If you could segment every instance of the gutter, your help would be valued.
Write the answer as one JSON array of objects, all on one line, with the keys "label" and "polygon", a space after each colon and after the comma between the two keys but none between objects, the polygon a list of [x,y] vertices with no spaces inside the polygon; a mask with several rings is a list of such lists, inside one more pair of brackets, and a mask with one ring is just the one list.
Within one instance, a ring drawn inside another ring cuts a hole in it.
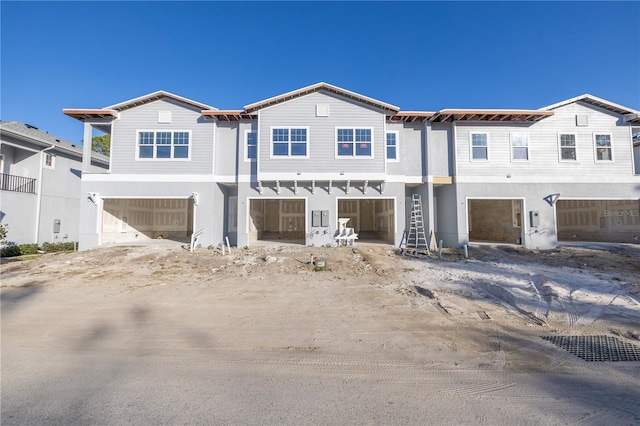
[{"label": "gutter", "polygon": [[34,242],[38,245],[38,239],[40,227],[41,208],[42,194],[42,188],[43,182],[42,182],[44,163],[44,152],[56,148],[56,145],[52,145],[39,151],[40,153],[40,161],[38,183],[37,203],[36,208],[35,233],[35,237]]}]

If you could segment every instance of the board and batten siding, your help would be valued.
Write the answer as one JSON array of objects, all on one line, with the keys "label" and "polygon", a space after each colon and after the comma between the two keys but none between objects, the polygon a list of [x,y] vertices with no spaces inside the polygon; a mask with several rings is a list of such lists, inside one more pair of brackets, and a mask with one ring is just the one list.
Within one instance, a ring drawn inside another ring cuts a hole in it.
[{"label": "board and batten siding", "polygon": [[[260,111],[258,151],[259,173],[274,173],[281,172],[288,173],[300,171],[312,173],[338,173],[342,171],[352,173],[385,173],[385,112],[339,96],[321,92],[316,92]],[[270,158],[272,127],[297,127],[308,127],[308,158]],[[373,158],[356,157],[350,158],[336,158],[336,127],[351,128],[373,128]],[[316,117],[316,106],[319,104],[329,105],[329,117]]]},{"label": "board and batten siding", "polygon": [[239,134],[239,124],[236,122],[218,122],[216,130],[215,153],[215,174],[221,176],[236,176],[238,171],[238,160],[237,162],[239,141],[244,136]]},{"label": "board and batten siding", "polygon": [[[421,179],[423,175],[424,142],[424,125],[421,123],[387,123],[387,132],[393,131],[398,132],[398,161],[387,161],[387,175],[393,176],[394,175],[410,177],[414,180],[417,178]],[[386,154],[386,135],[384,142],[385,146],[385,156]]]},{"label": "board and batten siding", "polygon": [[[486,176],[527,175],[533,183],[537,176],[565,178],[581,178],[587,181],[599,180],[604,176],[621,178],[628,177],[630,181],[634,180],[629,127],[622,124],[622,116],[578,102],[555,109],[554,115],[535,123],[457,123],[455,127],[456,136],[457,170],[459,176]],[[529,134],[529,161],[512,161],[510,132],[523,132]],[[595,161],[594,133],[612,134],[613,162]],[[571,133],[576,135],[577,161],[559,161],[558,133]],[[480,160],[471,160],[470,134],[476,132],[488,134],[488,161]],[[576,115],[587,115],[588,126],[576,126]]]},{"label": "board and batten siding", "polygon": [[[207,122],[201,117],[201,109],[168,99],[164,99],[142,105],[120,112],[119,118],[112,123],[111,148],[111,174],[212,174],[213,160],[213,123]],[[173,131],[186,130],[192,132],[189,146],[190,152],[190,160],[136,160],[138,130]],[[171,111],[171,123],[158,123],[159,111]]]}]

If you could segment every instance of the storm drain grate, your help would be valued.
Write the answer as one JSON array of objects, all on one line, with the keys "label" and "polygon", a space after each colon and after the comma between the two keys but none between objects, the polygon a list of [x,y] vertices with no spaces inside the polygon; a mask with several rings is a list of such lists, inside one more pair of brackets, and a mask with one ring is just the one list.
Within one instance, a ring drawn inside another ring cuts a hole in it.
[{"label": "storm drain grate", "polygon": [[587,361],[640,361],[640,348],[617,338],[603,335],[598,335],[594,336],[541,336],[541,338],[551,342],[562,349]]}]

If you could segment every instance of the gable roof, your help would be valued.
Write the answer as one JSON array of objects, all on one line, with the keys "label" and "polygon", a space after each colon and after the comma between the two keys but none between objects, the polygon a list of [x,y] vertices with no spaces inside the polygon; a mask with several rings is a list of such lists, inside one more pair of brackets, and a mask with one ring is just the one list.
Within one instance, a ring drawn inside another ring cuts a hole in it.
[{"label": "gable roof", "polygon": [[[56,149],[75,154],[81,158],[83,153],[82,144],[76,144],[50,134],[28,124],[15,121],[0,121],[0,132],[6,134],[42,147],[55,146]],[[109,157],[99,153],[92,151],[92,158],[104,164],[109,164]]]},{"label": "gable roof", "polygon": [[118,117],[118,112],[136,107],[145,104],[167,98],[195,107],[201,110],[217,110],[217,108],[186,98],[161,90],[143,96],[132,99],[99,109],[62,109],[64,114],[81,121],[85,119],[110,119]]},{"label": "gable roof", "polygon": [[315,84],[280,95],[244,106],[244,112],[251,113],[263,108],[281,103],[319,91],[326,91],[332,93],[390,112],[397,112],[401,109],[396,106],[353,92],[341,88],[324,82],[320,82]]},{"label": "gable roof", "polygon": [[585,94],[562,101],[539,109],[542,110],[552,110],[576,102],[582,102],[622,115],[637,115],[638,111],[609,101],[589,94]]}]

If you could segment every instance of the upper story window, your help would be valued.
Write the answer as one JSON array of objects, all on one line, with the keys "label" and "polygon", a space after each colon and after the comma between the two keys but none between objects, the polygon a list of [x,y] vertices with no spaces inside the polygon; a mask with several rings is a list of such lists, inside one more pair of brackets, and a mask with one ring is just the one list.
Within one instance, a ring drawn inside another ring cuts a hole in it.
[{"label": "upper story window", "polygon": [[43,167],[50,169],[54,169],[55,167],[55,155],[48,153],[45,152],[44,155],[43,163]]},{"label": "upper story window", "polygon": [[488,133],[470,133],[471,149],[471,161],[480,160],[488,160]]},{"label": "upper story window", "polygon": [[175,159],[188,160],[190,157],[190,131],[138,131],[138,159],[155,159],[164,160]]},{"label": "upper story window", "polygon": [[595,133],[594,136],[594,145],[596,152],[596,161],[613,161],[612,143],[611,134],[599,134]]},{"label": "upper story window", "polygon": [[289,128],[279,127],[272,127],[271,129],[272,139],[271,137],[272,150],[271,148],[272,157],[308,157],[309,129],[306,127],[293,127]]},{"label": "upper story window", "polygon": [[396,131],[386,132],[386,157],[388,161],[398,161],[398,132]]},{"label": "upper story window", "polygon": [[336,150],[337,157],[373,157],[372,144],[373,144],[372,129],[370,128],[336,128],[336,141],[337,145]]},{"label": "upper story window", "polygon": [[512,132],[511,135],[511,141],[512,157],[511,157],[513,161],[529,161],[529,133]]},{"label": "upper story window", "polygon": [[247,130],[245,132],[245,161],[254,160],[257,158],[257,134],[255,131]]},{"label": "upper story window", "polygon": [[577,161],[576,142],[576,134],[559,134],[559,149],[560,161]]}]

